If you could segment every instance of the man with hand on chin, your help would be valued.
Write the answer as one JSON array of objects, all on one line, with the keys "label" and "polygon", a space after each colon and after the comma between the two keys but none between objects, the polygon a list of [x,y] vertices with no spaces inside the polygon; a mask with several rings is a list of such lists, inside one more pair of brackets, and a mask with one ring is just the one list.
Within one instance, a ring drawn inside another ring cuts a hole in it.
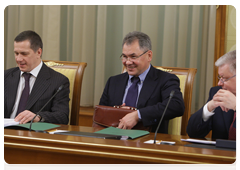
[{"label": "man with hand on chin", "polygon": [[188,123],[187,130],[189,137],[196,138],[204,138],[212,129],[212,139],[223,139],[236,140],[236,50],[234,50],[225,54],[216,61],[215,64],[218,68],[219,79],[218,86],[210,88],[209,97],[207,102],[204,107],[203,107],[191,116]]},{"label": "man with hand on chin", "polygon": [[[69,82],[68,78],[50,68],[43,63],[41,58],[43,46],[42,41],[39,35],[33,31],[24,31],[19,34],[14,40],[14,47],[15,59],[18,66],[4,71],[4,118],[11,118],[18,122],[22,124],[26,123],[32,120],[39,111],[38,115],[32,122],[39,122],[39,121],[52,123],[63,124],[68,124],[69,118]],[[56,92],[62,84],[64,86],[49,103],[44,107],[43,107]],[[43,111],[39,112],[41,110]]]},{"label": "man with hand on chin", "polygon": [[132,111],[130,109],[128,114],[121,119],[118,128],[125,129],[131,129],[140,121],[142,121],[144,126],[151,126],[153,131],[155,131],[168,101],[170,94],[174,89],[175,93],[170,103],[163,120],[158,132],[163,133],[168,133],[168,123],[170,119],[183,115],[185,107],[179,85],[179,80],[177,76],[160,70],[153,67],[150,63],[152,59],[151,41],[148,35],[141,32],[134,31],[127,34],[123,40],[122,47],[122,53],[120,57],[124,66],[125,66],[127,72],[114,76],[110,77],[107,82],[105,88],[101,97],[99,105],[111,106],[120,105],[124,108],[134,107],[138,110]]}]

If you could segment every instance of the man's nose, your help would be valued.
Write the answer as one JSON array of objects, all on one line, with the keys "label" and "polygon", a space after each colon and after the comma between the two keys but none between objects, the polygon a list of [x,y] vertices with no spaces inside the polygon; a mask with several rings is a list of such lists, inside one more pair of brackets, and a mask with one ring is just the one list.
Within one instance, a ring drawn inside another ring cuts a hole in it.
[{"label": "man's nose", "polygon": [[218,84],[218,86],[223,86],[224,84],[225,83],[221,81],[223,80],[219,79]]},{"label": "man's nose", "polygon": [[128,58],[127,57],[126,64],[132,64],[133,62]]},{"label": "man's nose", "polygon": [[19,54],[15,56],[15,57],[17,61],[21,61],[22,60],[22,56]]}]

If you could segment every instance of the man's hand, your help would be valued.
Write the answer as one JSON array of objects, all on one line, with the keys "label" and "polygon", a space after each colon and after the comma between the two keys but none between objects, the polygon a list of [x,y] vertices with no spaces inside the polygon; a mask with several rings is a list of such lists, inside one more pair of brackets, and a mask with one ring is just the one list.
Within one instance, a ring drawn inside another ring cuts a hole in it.
[{"label": "man's hand", "polygon": [[131,129],[137,124],[139,119],[138,116],[138,112],[136,111],[129,113],[123,117],[123,118],[119,120],[120,122],[118,126],[118,128],[123,129]]},{"label": "man's hand", "polygon": [[121,108],[126,109],[130,109],[131,107],[130,106],[126,106],[126,104],[124,102],[121,106]]},{"label": "man's hand", "polygon": [[215,109],[216,107],[220,106],[222,110],[226,112],[230,109],[236,110],[236,96],[234,94],[227,90],[221,89],[214,95],[214,96],[212,100],[209,102],[208,106],[208,110],[211,111]]},{"label": "man's hand", "polygon": [[[31,112],[31,111],[26,110],[18,114],[17,118],[16,116],[14,120],[17,122],[21,123],[19,124],[24,124],[32,120],[36,114]],[[36,117],[33,122],[37,122],[41,120],[40,119],[39,117]]]}]

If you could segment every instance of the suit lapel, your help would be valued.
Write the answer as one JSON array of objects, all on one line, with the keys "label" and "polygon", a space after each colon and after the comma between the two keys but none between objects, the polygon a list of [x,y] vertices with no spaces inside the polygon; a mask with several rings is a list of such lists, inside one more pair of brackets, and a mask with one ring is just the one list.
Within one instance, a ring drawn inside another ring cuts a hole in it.
[{"label": "suit lapel", "polygon": [[12,110],[13,107],[15,102],[18,86],[20,78],[20,71],[18,68],[18,70],[12,73],[12,75],[7,82],[9,83],[5,84],[5,85],[7,89],[7,93],[5,94],[8,94],[7,99],[7,103],[8,113],[11,114]]},{"label": "suit lapel", "polygon": [[35,82],[32,90],[27,103],[26,109],[28,109],[28,111],[41,96],[47,89],[51,84],[49,80],[51,78],[49,72],[49,71],[46,65],[43,63],[42,67],[39,73]]},{"label": "suit lapel", "polygon": [[116,97],[115,96],[116,100],[116,105],[122,105],[122,102],[124,95],[127,83],[129,76],[127,72],[126,73],[122,73],[124,74],[122,75],[120,81],[117,82],[116,88],[115,92],[116,91],[115,95]]},{"label": "suit lapel", "polygon": [[233,121],[233,116],[229,116],[229,114],[232,115],[234,115],[234,111],[232,110],[227,111],[229,112],[225,112],[221,110],[221,108],[220,107],[218,108],[222,111],[219,113],[223,114],[222,115],[225,126],[227,132],[228,131],[230,126]]},{"label": "suit lapel", "polygon": [[158,77],[156,73],[156,70],[152,65],[143,83],[143,85],[141,91],[139,95],[138,103],[137,104],[137,108],[141,108],[145,106],[146,104],[146,103],[151,96],[155,89],[158,84],[158,80],[157,82]]}]

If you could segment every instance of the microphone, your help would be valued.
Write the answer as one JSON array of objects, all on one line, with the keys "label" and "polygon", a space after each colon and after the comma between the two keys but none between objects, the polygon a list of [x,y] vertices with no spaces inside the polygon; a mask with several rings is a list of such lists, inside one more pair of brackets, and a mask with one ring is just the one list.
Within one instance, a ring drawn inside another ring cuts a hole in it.
[{"label": "microphone", "polygon": [[36,117],[46,106],[55,96],[63,87],[65,85],[61,85],[55,93],[47,102],[36,114],[33,118],[30,123],[29,131],[31,131],[31,129],[33,121]]},{"label": "microphone", "polygon": [[156,139],[157,133],[162,121],[167,109],[171,99],[173,96],[175,92],[174,90],[172,91],[171,91],[169,99],[164,111],[162,116],[160,120],[156,130],[155,132],[154,141],[154,145],[156,143]]}]

